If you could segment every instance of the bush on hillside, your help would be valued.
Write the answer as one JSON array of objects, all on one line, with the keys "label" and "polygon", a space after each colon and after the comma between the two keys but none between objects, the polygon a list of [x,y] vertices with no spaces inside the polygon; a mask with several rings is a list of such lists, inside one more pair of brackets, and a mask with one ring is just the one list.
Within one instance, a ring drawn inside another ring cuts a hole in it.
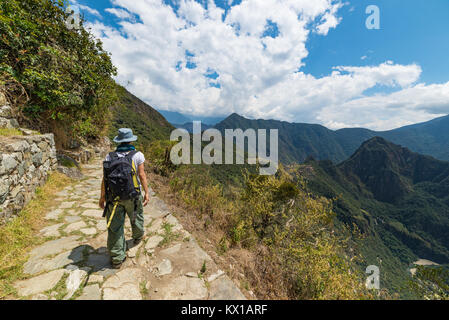
[{"label": "bush on hillside", "polygon": [[0,5],[0,85],[10,92],[8,85],[13,84],[17,88],[17,83],[24,88],[27,98],[24,104],[17,106],[21,114],[20,121],[43,132],[60,131],[68,134],[69,138],[79,136],[88,138],[97,136],[105,126],[108,119],[108,108],[115,99],[115,85],[111,78],[116,72],[109,55],[102,47],[102,43],[94,38],[84,27],[84,19],[80,20],[80,29],[68,28],[69,14],[65,12],[67,4],[62,0],[1,0]]}]

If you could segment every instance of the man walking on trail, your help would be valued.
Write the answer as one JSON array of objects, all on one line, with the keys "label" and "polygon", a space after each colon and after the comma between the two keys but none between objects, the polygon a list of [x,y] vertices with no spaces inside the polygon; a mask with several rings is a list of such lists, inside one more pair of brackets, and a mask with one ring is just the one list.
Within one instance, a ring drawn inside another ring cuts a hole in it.
[{"label": "man walking on trail", "polygon": [[[109,153],[106,157],[104,163],[104,174],[99,205],[104,211],[104,217],[106,217],[108,233],[107,247],[110,255],[113,268],[119,269],[126,258],[126,242],[124,232],[125,216],[127,215],[131,221],[132,231],[132,236],[134,245],[140,243],[144,235],[144,224],[143,207],[149,203],[149,193],[147,181],[144,169],[144,164],[145,160],[144,155],[135,148],[131,143],[137,140],[131,129],[123,128],[118,130],[118,136],[113,141],[118,144],[116,151]],[[145,198],[143,199],[141,192],[142,186],[145,193]]]}]

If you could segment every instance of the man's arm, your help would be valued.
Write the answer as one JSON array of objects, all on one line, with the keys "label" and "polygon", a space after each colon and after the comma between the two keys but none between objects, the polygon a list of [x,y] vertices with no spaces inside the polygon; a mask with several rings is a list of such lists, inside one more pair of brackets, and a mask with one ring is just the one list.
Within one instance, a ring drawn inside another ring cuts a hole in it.
[{"label": "man's arm", "polygon": [[138,168],[138,172],[139,178],[144,190],[145,194],[143,205],[144,206],[146,206],[149,202],[149,192],[147,180],[144,168],[144,163],[141,163]]},{"label": "man's arm", "polygon": [[101,192],[101,196],[99,202],[99,207],[102,209],[106,208],[105,207],[105,190],[104,177],[102,180]]}]

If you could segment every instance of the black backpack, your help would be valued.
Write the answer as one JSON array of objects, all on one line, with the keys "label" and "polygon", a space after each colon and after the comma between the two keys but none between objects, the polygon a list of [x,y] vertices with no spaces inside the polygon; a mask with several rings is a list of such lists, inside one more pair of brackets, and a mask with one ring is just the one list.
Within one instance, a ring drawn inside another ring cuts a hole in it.
[{"label": "black backpack", "polygon": [[106,200],[110,202],[115,201],[120,201],[134,199],[140,195],[140,187],[137,178],[137,170],[134,165],[132,158],[138,151],[131,151],[124,157],[119,157],[116,151],[109,154],[109,161],[104,161],[103,165],[106,196]]}]

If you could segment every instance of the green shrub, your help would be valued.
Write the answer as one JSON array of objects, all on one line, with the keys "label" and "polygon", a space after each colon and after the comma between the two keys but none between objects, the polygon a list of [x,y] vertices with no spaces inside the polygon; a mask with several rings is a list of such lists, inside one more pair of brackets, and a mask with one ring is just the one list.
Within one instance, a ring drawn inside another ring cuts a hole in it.
[{"label": "green shrub", "polygon": [[66,5],[65,1],[37,0],[1,0],[0,5],[0,80],[8,92],[8,83],[19,83],[24,89],[28,98],[26,102],[18,106],[22,121],[45,132],[52,131],[54,123],[60,124],[71,136],[95,137],[102,131],[108,120],[108,107],[116,99],[115,86],[110,76],[117,74],[107,52],[103,50],[101,42],[94,39],[92,35],[84,29],[84,20],[81,19],[79,30],[68,28],[66,22],[70,16],[65,11]]}]

